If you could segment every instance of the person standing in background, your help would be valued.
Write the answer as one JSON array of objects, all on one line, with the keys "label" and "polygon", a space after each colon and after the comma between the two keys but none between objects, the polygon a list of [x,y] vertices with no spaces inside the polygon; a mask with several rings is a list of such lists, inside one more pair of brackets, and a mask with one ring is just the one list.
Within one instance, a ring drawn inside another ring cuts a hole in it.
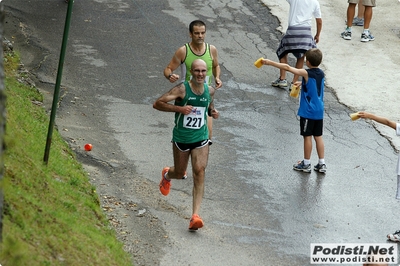
[{"label": "person standing in background", "polygon": [[[306,51],[312,48],[316,48],[316,45],[319,41],[320,34],[322,29],[322,22],[320,6],[319,2],[316,0],[285,0],[290,4],[288,29],[280,42],[280,44],[276,52],[280,63],[288,64],[288,54],[292,53],[297,59],[295,67],[299,69],[304,67],[304,55]],[[286,88],[288,85],[286,78],[286,71],[280,68],[280,74],[279,78],[270,84],[275,87]],[[311,23],[313,16],[316,21],[316,33],[313,37],[311,29]],[[294,74],[292,85],[298,80],[299,76],[300,75]]]},{"label": "person standing in background", "polygon": [[[387,118],[363,111],[357,113],[357,116],[364,119],[369,119],[381,124],[389,127],[395,130],[397,136],[400,136],[400,123],[398,123]],[[395,199],[400,200],[400,155],[399,155],[396,169],[397,177],[397,187]],[[394,242],[400,242],[400,230],[398,230],[393,233],[387,235],[387,239]]]},{"label": "person standing in background", "polygon": [[[376,5],[376,1],[374,0],[361,0],[362,4],[364,7],[364,24],[363,22],[364,29],[361,35],[361,42],[366,42],[373,41],[376,39],[375,38],[371,33],[369,29],[370,28],[370,24],[372,19],[373,9]],[[347,25],[346,30],[341,33],[341,37],[346,40],[351,40],[352,36],[352,31],[353,19],[355,15],[355,8],[357,4],[358,3],[360,7],[359,0],[348,0],[349,6],[348,4],[347,13]]]},{"label": "person standing in background", "polygon": [[[400,136],[400,123],[397,123],[384,117],[379,116],[363,111],[357,113],[358,117],[365,119],[369,119],[381,124],[389,127],[395,130],[396,131],[396,135]],[[396,199],[400,200],[400,155],[399,155],[396,172],[397,172],[397,186]]]}]

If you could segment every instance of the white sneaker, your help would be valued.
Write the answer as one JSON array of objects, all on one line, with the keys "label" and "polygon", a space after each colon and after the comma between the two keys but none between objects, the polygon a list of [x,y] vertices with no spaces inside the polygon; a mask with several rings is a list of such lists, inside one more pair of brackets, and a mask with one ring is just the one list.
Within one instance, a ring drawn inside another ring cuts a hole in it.
[{"label": "white sneaker", "polygon": [[341,33],[341,37],[346,40],[351,40],[351,35],[352,35],[351,31],[345,30],[345,31]]},{"label": "white sneaker", "polygon": [[392,234],[388,234],[387,236],[388,240],[395,242],[400,242],[400,230],[397,230],[396,232]]},{"label": "white sneaker", "polygon": [[318,163],[318,164],[314,166],[314,170],[321,173],[325,173],[327,169],[326,165],[324,164],[322,164]]},{"label": "white sneaker", "polygon": [[374,41],[375,38],[369,31],[368,34],[364,33],[362,33],[361,38],[361,42],[365,42]]}]

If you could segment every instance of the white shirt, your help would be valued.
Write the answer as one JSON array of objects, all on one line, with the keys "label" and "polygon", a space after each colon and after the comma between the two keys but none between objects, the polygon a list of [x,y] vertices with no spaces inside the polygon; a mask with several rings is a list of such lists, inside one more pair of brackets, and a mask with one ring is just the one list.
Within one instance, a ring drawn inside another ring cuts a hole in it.
[{"label": "white shirt", "polygon": [[313,18],[321,18],[321,14],[320,5],[317,0],[285,0],[290,4],[289,17],[289,21],[288,26],[307,26],[311,27],[311,23]]}]

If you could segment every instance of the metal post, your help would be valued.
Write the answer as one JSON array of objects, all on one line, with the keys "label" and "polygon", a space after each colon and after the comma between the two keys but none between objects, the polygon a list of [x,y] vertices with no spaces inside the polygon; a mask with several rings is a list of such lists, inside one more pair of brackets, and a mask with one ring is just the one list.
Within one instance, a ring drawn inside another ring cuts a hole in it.
[{"label": "metal post", "polygon": [[73,0],[68,0],[68,6],[65,24],[63,38],[60,55],[57,77],[55,87],[51,112],[49,125],[47,138],[44,157],[44,161],[47,166],[48,162],[49,156],[52,139],[52,135],[55,121],[56,113],[59,97],[59,93],[62,76],[62,73],[66,49],[70,25],[70,21],[72,10],[73,4]]}]

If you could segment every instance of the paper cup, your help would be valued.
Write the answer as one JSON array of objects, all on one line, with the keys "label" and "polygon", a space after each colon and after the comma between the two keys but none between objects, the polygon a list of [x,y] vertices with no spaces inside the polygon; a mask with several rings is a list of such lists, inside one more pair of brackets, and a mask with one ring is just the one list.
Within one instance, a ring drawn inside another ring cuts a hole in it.
[{"label": "paper cup", "polygon": [[265,58],[262,57],[260,58],[256,61],[255,60],[254,65],[258,68],[259,68],[263,65],[261,61]]},{"label": "paper cup", "polygon": [[354,113],[350,114],[351,120],[355,121],[356,120],[360,118],[358,115],[358,111],[357,113]]},{"label": "paper cup", "polygon": [[295,86],[297,85],[293,84],[291,86],[290,96],[294,98],[298,98],[300,91],[300,86]]}]

